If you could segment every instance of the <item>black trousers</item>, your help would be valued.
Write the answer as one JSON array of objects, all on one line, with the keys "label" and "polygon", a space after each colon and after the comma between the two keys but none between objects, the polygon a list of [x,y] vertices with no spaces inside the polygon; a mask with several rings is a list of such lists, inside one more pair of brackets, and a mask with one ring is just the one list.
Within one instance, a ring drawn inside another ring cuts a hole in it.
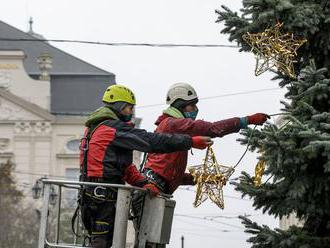
[{"label": "black trousers", "polygon": [[[115,219],[116,207],[117,193],[109,189],[99,188],[95,191],[96,187],[88,187],[84,190],[83,197],[83,201],[81,205],[81,215],[85,226],[91,236],[91,244],[93,248],[110,248],[112,245]],[[95,192],[97,192],[96,196]]]}]

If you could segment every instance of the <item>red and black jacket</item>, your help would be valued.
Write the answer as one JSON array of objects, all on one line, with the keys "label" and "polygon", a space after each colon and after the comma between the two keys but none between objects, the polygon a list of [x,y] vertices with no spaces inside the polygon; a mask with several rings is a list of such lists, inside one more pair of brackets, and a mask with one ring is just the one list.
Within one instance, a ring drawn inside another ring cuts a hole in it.
[{"label": "red and black jacket", "polygon": [[109,119],[101,122],[95,123],[85,130],[84,140],[82,139],[81,147],[86,147],[86,137],[89,131],[93,130],[90,134],[87,153],[84,157],[84,151],[80,152],[80,165],[83,167],[87,156],[87,178],[91,177],[102,178],[106,181],[113,183],[124,183],[124,180],[134,185],[137,180],[141,179],[140,174],[132,163],[133,155],[133,150],[154,153],[169,153],[169,152],[189,150],[192,145],[192,138],[188,135],[151,133],[144,130],[135,128],[129,124],[117,119]]}]

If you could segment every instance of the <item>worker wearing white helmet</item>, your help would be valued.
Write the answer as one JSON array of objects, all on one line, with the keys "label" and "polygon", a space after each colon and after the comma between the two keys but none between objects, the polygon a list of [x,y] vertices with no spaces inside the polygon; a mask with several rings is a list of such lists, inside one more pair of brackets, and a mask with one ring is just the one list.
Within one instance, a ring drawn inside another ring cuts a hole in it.
[{"label": "worker wearing white helmet", "polygon": [[[237,132],[242,128],[246,128],[248,124],[262,125],[270,116],[260,113],[244,117],[236,117],[224,120],[214,122],[210,122],[201,120],[196,120],[198,112],[198,96],[195,90],[190,84],[184,83],[176,83],[169,87],[166,98],[166,102],[169,106],[158,119],[155,124],[157,124],[156,133],[174,133],[187,134],[191,136],[198,135],[203,135],[213,137],[222,137],[225,135]],[[154,177],[160,179],[156,185],[165,193],[171,194],[176,190],[179,185],[186,184],[194,184],[193,178],[189,173],[185,173],[187,163],[188,151],[184,151],[165,154],[159,154],[149,153],[144,169],[145,174],[149,175],[153,174]]]},{"label": "worker wearing white helmet", "polygon": [[[265,114],[259,113],[249,116],[240,118],[236,117],[224,120],[213,122],[214,123],[201,120],[196,120],[198,109],[197,105],[198,101],[198,97],[194,88],[190,85],[186,83],[176,83],[171,86],[168,91],[166,97],[166,102],[169,106],[164,110],[162,115],[157,119],[156,123],[157,127],[155,133],[170,133],[187,134],[191,136],[198,135],[203,135],[213,137],[220,137],[232,133],[237,132],[242,128],[246,128],[248,124],[262,125],[269,117]],[[187,164],[188,151],[179,151],[170,153],[149,153],[142,172],[160,191],[167,194],[171,194],[181,185],[192,185],[195,183],[191,174],[185,172]],[[141,214],[143,201],[142,194],[134,194],[132,207],[133,213],[136,217],[134,223],[136,231],[136,241],[134,247],[138,247],[138,239],[139,222]]]}]

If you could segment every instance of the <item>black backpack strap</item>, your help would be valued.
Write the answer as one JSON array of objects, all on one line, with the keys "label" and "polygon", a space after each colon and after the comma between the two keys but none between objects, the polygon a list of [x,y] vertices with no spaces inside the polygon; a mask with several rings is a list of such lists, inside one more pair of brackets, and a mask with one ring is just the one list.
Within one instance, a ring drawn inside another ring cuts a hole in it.
[{"label": "black backpack strap", "polygon": [[89,142],[93,134],[99,126],[100,126],[105,122],[108,120],[105,120],[96,125],[89,128],[87,133],[86,136],[81,139],[81,143],[82,145],[82,141],[85,140],[85,143],[83,147],[80,147],[80,148],[83,152],[83,165],[81,169],[81,172],[80,181],[86,181],[87,179],[87,158],[89,147]]},{"label": "black backpack strap", "polygon": [[[89,128],[87,132],[86,136],[81,139],[81,143],[82,145],[84,139],[86,141],[85,142],[84,146],[79,147],[83,152],[83,157],[82,166],[80,169],[80,181],[87,181],[87,158],[89,147],[89,142],[92,135],[99,126],[103,124],[103,123],[108,120],[105,120],[100,123],[99,124]],[[82,206],[85,204],[84,201],[85,188],[81,185],[79,192],[78,203],[72,218],[71,223],[72,230],[74,234],[78,237],[82,237],[82,235],[79,235],[75,229],[75,222],[79,214],[82,210]],[[89,236],[84,236],[84,243],[88,237]],[[84,220],[83,223],[85,225]]]},{"label": "black backpack strap", "polygon": [[82,236],[77,233],[79,232],[76,232],[75,227],[75,222],[78,216],[78,215],[80,208],[80,204],[78,204],[77,207],[78,208],[76,208],[71,221],[71,226],[73,233],[75,236],[80,238]]},{"label": "black backpack strap", "polygon": [[139,166],[139,171],[142,172],[144,168],[144,166],[146,162],[148,153],[146,152],[144,152],[142,161],[141,162]]}]

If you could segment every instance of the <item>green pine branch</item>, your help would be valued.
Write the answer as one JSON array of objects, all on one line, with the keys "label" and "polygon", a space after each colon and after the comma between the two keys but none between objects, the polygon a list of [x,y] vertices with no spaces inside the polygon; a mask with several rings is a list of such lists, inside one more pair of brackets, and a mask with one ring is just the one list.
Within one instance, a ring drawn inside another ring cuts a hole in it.
[{"label": "green pine branch", "polygon": [[318,237],[312,236],[302,228],[294,226],[287,230],[286,231],[278,229],[273,230],[265,225],[261,226],[247,218],[243,216],[238,217],[241,219],[246,228],[245,232],[253,235],[248,240],[248,242],[253,243],[252,248],[325,248],[330,247],[330,237]]}]

